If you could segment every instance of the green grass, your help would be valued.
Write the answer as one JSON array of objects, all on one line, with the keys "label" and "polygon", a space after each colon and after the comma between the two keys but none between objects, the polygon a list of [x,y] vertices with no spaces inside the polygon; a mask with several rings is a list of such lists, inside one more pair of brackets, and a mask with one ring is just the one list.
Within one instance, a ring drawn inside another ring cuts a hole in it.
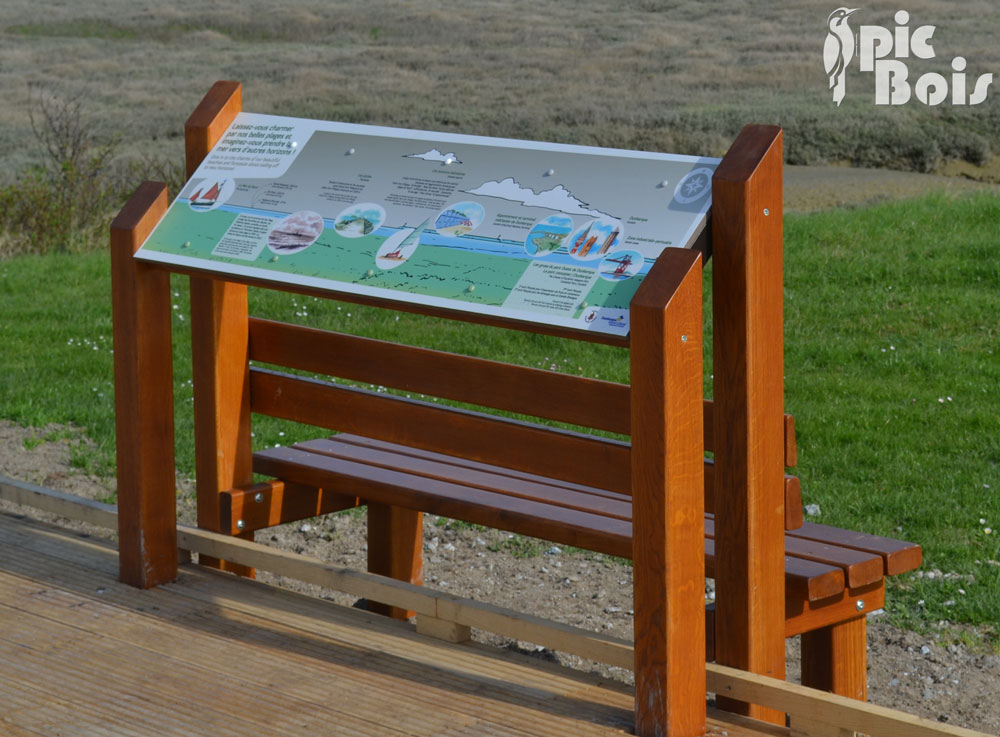
[{"label": "green grass", "polygon": [[[37,428],[51,422],[67,423],[84,429],[97,444],[87,469],[106,476],[114,472],[113,366],[109,263],[105,252],[17,257],[0,263],[0,302],[3,306],[0,337],[7,349],[0,358],[0,416]],[[627,358],[621,349],[485,327],[264,290],[251,290],[251,310],[257,315],[539,367],[623,381],[628,379]],[[191,407],[189,307],[186,278],[172,277],[174,313],[175,416],[177,465],[182,474],[193,475],[193,423]],[[317,430],[262,416],[254,426],[256,448],[314,437]],[[39,299],[39,285],[44,284],[45,299]]]},{"label": "green grass", "polygon": [[1000,313],[997,299],[1000,277],[996,245],[1000,198],[979,196],[958,200],[937,197],[849,212],[835,212],[786,218],[786,407],[796,418],[805,499],[822,506],[820,521],[921,542],[925,550],[925,568],[974,576],[974,581],[896,578],[890,608],[900,617],[991,624],[1000,618],[1000,567],[987,562],[1000,560],[1000,530],[986,535],[986,528],[1000,528],[1000,434],[998,428],[1000,373]]},{"label": "green grass", "polygon": [[[795,414],[805,501],[821,505],[820,522],[916,541],[925,547],[925,569],[960,574],[961,578],[919,578],[909,575],[893,580],[889,609],[895,621],[915,627],[943,620],[980,625],[994,625],[1000,617],[1000,567],[989,562],[1000,560],[1000,400],[996,394],[1000,385],[997,235],[1000,198],[986,195],[956,199],[940,197],[785,218],[786,411]],[[1,332],[5,349],[0,355],[0,416],[39,428],[53,421],[78,427],[97,443],[80,461],[90,470],[112,474],[114,441],[109,264],[103,252],[77,255],[24,256],[0,263]],[[271,292],[251,292],[255,314],[577,374],[628,381],[626,353],[617,349]],[[193,474],[186,280],[174,278],[177,462],[182,473]],[[256,417],[254,443],[258,447],[310,437],[316,430]],[[513,552],[527,556],[537,552],[526,547]]]}]

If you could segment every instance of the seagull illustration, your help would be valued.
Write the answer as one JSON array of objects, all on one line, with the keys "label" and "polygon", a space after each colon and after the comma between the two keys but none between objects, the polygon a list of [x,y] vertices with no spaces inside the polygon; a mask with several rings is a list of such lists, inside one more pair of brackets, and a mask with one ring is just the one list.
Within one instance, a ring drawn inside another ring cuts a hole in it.
[{"label": "seagull illustration", "polygon": [[826,72],[829,76],[830,86],[833,91],[833,101],[839,106],[845,95],[846,83],[844,74],[847,66],[853,58],[855,49],[855,41],[854,34],[848,24],[848,17],[860,8],[849,9],[845,7],[840,7],[831,13],[828,19],[828,34],[825,41],[823,58]]}]

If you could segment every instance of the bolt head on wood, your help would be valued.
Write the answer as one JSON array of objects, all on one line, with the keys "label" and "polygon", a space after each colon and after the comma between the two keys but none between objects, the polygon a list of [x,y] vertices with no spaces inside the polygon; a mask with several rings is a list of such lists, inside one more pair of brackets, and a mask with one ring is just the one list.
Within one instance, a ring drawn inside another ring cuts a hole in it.
[{"label": "bolt head on wood", "polygon": [[244,520],[241,519],[237,521],[236,525],[237,529],[242,530],[246,527],[246,524]]},{"label": "bolt head on wood", "polygon": [[864,611],[865,607],[865,603],[864,600],[858,600],[856,603],[856,607],[859,612]]},{"label": "bolt head on wood", "polygon": [[264,496],[262,492],[259,492],[254,495],[254,502],[259,504],[264,502]]}]

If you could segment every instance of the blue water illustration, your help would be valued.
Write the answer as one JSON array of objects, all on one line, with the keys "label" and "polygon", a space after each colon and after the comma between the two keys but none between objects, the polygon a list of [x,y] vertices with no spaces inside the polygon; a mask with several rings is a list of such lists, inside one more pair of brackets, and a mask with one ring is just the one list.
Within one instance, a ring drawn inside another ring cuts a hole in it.
[{"label": "blue water illustration", "polygon": [[[532,258],[525,253],[523,240],[514,241],[469,234],[458,236],[447,236],[429,228],[420,235],[420,246],[427,246],[450,249],[471,253],[479,253],[525,260],[529,259],[543,263],[552,263],[590,269],[597,271],[600,261],[583,262],[570,256],[567,247],[562,247],[544,256]],[[216,209],[238,214],[246,214],[278,219],[286,217],[288,213],[251,207],[223,204]],[[412,230],[412,227],[394,227],[382,225],[367,237],[373,236],[385,239],[402,230]],[[654,260],[648,258],[636,275],[642,277],[647,274]],[[334,232],[335,218],[324,218],[324,227]]]}]

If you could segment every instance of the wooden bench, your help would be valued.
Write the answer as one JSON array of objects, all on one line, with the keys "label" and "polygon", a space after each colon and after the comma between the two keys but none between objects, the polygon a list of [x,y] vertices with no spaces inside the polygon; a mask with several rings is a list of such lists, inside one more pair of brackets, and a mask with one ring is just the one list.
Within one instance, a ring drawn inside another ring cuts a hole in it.
[{"label": "wooden bench", "polygon": [[[246,277],[221,278],[195,269],[171,268],[191,275],[192,347],[199,526],[251,538],[255,529],[367,503],[370,571],[420,583],[423,511],[430,512],[634,560],[637,735],[702,733],[705,681],[700,639],[716,662],[783,679],[786,636],[802,634],[804,683],[861,699],[865,697],[865,616],[884,602],[884,577],[919,565],[919,546],[802,522],[799,482],[785,472],[795,461],[794,427],[783,411],[781,216],[781,131],[774,127],[749,126],[714,173],[712,216],[695,249],[666,249],[631,302],[631,335],[622,338],[354,297],[360,302],[616,345],[629,350],[631,386],[249,318]],[[111,225],[121,568],[123,581],[140,586],[156,585],[176,577],[170,304],[168,270],[132,257],[167,208],[165,188],[147,182]],[[185,128],[188,174],[192,174],[242,107],[238,83],[217,83],[190,117]],[[308,371],[628,436],[630,443],[298,376],[251,363]],[[251,451],[251,413],[287,418],[341,433],[290,447]],[[702,400],[702,257],[713,256],[714,402]],[[720,698],[721,707],[784,724],[782,712]],[[703,581],[706,574],[716,579],[717,603],[704,611]],[[245,574],[253,571],[203,557],[201,562]],[[323,296],[310,287],[277,287]],[[254,471],[275,479],[253,484]]]},{"label": "wooden bench", "polygon": [[[251,411],[342,431],[339,435],[254,452],[253,470],[276,479],[219,494],[219,530],[236,535],[368,503],[369,511],[369,571],[417,583],[421,581],[420,519],[412,515],[403,533],[400,509],[432,513],[628,559],[633,553],[633,514],[628,443],[568,432],[355,387],[298,377],[266,368],[250,368]],[[538,411],[538,391],[548,396],[548,419],[594,423],[597,429],[615,432],[627,430],[606,407],[628,405],[628,386],[252,318],[250,322],[250,360],[403,390],[526,414]],[[913,569],[921,563],[921,549],[915,544],[803,522],[799,479],[788,474],[783,479],[784,521],[785,637],[814,632],[852,621],[863,635],[865,615],[884,604],[884,577]],[[847,655],[859,642],[806,645],[807,682],[841,693],[853,682],[855,698],[864,698],[863,672],[833,679],[811,664],[828,658],[838,669],[858,657]],[[705,460],[705,575],[717,576],[714,462]],[[713,436],[712,402],[705,402],[706,441]],[[794,426],[788,417],[787,455],[794,456]],[[382,607],[381,612],[407,618],[413,613]]]}]

